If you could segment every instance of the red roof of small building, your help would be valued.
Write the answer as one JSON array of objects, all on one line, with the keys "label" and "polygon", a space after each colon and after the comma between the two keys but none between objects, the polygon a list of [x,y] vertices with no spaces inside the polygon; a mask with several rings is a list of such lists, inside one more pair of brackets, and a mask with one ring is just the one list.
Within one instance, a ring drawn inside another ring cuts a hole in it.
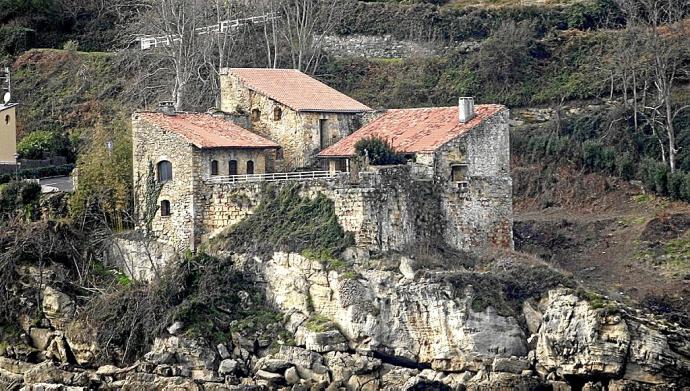
[{"label": "red roof of small building", "polygon": [[411,109],[395,109],[389,110],[378,118],[365,126],[319,153],[318,157],[349,157],[356,154],[355,145],[359,140],[372,137],[384,139],[388,141],[395,151],[402,153],[432,152],[444,144],[467,132],[488,118],[503,110],[505,106],[493,104],[475,106],[475,117],[465,123],[459,123],[458,107],[415,108]]},{"label": "red roof of small building", "polygon": [[353,113],[371,111],[369,107],[315,79],[295,69],[243,68],[230,68],[226,71],[236,76],[249,88],[291,108],[296,111],[311,112],[324,112]]},{"label": "red roof of small building", "polygon": [[204,113],[177,113],[173,115],[168,115],[161,113],[146,112],[138,114],[140,118],[165,130],[170,131],[182,137],[199,148],[279,148],[279,145],[270,140],[249,131],[222,117]]}]

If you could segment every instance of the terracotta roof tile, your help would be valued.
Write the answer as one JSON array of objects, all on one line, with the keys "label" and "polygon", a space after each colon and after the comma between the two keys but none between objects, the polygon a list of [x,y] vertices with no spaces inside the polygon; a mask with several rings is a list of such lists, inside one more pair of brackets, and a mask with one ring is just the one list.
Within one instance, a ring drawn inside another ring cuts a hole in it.
[{"label": "terracotta roof tile", "polygon": [[181,136],[199,148],[276,148],[280,146],[274,142],[249,131],[224,118],[202,113],[178,113],[174,115],[168,115],[161,113],[148,113],[137,113],[142,119]]},{"label": "terracotta roof tile", "polygon": [[318,157],[346,157],[355,155],[355,143],[364,138],[375,137],[387,140],[396,151],[403,153],[431,152],[460,135],[467,132],[488,118],[503,110],[503,105],[475,105],[475,117],[466,123],[460,123],[458,119],[458,107],[450,107],[401,109],[389,110],[381,116],[355,132],[320,152]]},{"label": "terracotta roof tile", "polygon": [[351,113],[371,111],[369,107],[315,79],[297,70],[291,69],[245,68],[229,68],[224,71],[240,78],[247,87],[287,106],[296,111],[317,112],[344,112]]}]

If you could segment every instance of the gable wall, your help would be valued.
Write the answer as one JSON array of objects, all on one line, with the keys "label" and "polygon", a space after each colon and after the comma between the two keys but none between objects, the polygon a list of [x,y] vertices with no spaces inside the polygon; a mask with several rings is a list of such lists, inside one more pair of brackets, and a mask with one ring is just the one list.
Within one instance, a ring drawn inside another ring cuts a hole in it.
[{"label": "gable wall", "polygon": [[[510,176],[510,149],[508,119],[510,112],[506,109],[477,126],[470,132],[446,144],[436,152],[434,165],[435,179],[440,185],[442,197],[441,205],[446,223],[445,241],[457,248],[467,250],[492,244],[497,246],[512,248],[512,180]],[[463,192],[451,178],[451,164],[464,163],[468,165],[467,181],[469,187]]]},{"label": "gable wall", "polygon": [[[297,168],[310,166],[318,163],[313,156],[321,150],[321,138],[319,132],[319,119],[326,119],[326,146],[333,144],[351,133],[359,127],[359,114],[302,112],[297,112],[286,106],[246,87],[235,75],[221,75],[221,111],[230,112],[242,111],[251,115],[253,109],[259,109],[261,114],[258,121],[252,120],[252,131],[270,139],[279,144],[283,149],[284,160],[276,162],[276,170],[284,170],[289,171]],[[278,121],[274,120],[274,111],[276,107],[282,109],[282,118]]]},{"label": "gable wall", "polygon": [[136,113],[132,116],[133,158],[133,174],[135,190],[135,200],[139,205],[143,205],[145,201],[145,191],[150,161],[153,165],[154,175],[156,171],[156,164],[163,160],[169,160],[172,164],[173,179],[163,184],[158,201],[166,200],[170,201],[171,209],[171,215],[166,217],[160,216],[160,209],[156,214],[152,223],[153,234],[160,238],[164,242],[180,249],[193,247],[192,243],[194,236],[194,175],[196,171],[194,165],[194,149],[191,144],[174,133],[167,131],[142,119]]}]

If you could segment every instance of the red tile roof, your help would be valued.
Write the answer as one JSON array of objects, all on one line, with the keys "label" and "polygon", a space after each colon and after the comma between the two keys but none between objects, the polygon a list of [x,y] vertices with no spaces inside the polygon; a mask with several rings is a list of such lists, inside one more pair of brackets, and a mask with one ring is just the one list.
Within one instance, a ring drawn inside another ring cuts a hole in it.
[{"label": "red tile roof", "polygon": [[144,120],[176,134],[184,138],[197,147],[202,148],[277,148],[280,146],[272,141],[251,132],[223,118],[203,113],[177,113],[173,115],[168,115],[161,113],[146,112],[137,114]]},{"label": "red tile roof", "polygon": [[355,145],[361,139],[372,137],[386,139],[396,151],[403,153],[431,152],[460,135],[464,134],[488,118],[506,108],[501,105],[490,104],[475,106],[475,117],[466,123],[460,123],[458,117],[458,107],[398,109],[389,110],[381,116],[355,132],[320,152],[318,157],[348,157],[356,154]]},{"label": "red tile roof", "polygon": [[326,112],[353,113],[371,111],[369,107],[313,78],[297,70],[291,69],[245,68],[228,68],[227,72],[238,77],[247,87],[287,106],[296,111],[311,112]]}]

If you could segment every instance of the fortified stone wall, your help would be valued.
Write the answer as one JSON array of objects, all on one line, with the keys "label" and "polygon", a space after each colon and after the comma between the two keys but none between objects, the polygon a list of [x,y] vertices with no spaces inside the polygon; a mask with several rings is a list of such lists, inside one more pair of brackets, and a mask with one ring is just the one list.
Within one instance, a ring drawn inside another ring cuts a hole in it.
[{"label": "fortified stone wall", "polygon": [[[354,234],[357,245],[376,251],[404,250],[410,246],[442,240],[444,227],[440,213],[440,201],[431,181],[418,181],[411,178],[409,166],[376,167],[370,172],[361,173],[359,179],[353,180],[349,175],[342,175],[335,178],[303,181],[301,193],[306,196],[315,197],[318,193],[322,193],[334,202],[335,212],[343,229]],[[232,184],[218,184],[204,183],[205,189],[197,194],[197,209],[202,215],[199,221],[198,232],[204,239],[214,236],[227,227],[237,223],[250,214],[259,204],[264,184],[254,183]],[[277,186],[294,184],[294,181],[273,184]]]},{"label": "fortified stone wall", "polygon": [[[241,111],[249,114],[252,131],[270,139],[279,144],[283,149],[283,161],[278,161],[276,169],[289,171],[296,168],[311,166],[314,162],[314,155],[322,149],[322,141],[325,146],[333,144],[357,129],[359,124],[358,114],[325,113],[309,112],[297,112],[286,106],[246,87],[237,77],[227,74],[221,74],[221,110],[227,112]],[[325,120],[323,138],[320,132],[320,120]],[[280,111],[280,119],[275,115],[276,109]]]}]

